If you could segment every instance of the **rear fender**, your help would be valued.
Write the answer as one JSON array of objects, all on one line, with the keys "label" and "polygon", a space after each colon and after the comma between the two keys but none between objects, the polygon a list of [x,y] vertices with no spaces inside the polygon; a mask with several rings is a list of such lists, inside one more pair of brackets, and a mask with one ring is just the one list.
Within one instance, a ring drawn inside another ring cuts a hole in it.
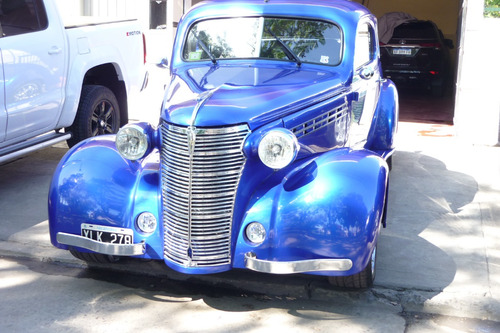
[{"label": "rear fender", "polygon": [[379,99],[374,116],[365,147],[367,149],[377,152],[382,156],[387,157],[391,155],[394,149],[394,141],[398,126],[399,114],[399,99],[397,90],[395,84],[389,80],[383,80]]},{"label": "rear fender", "polygon": [[[376,243],[381,224],[388,181],[388,167],[386,162],[380,157],[367,150],[353,151],[346,149],[338,149],[303,162],[290,170],[278,183],[266,182],[251,201],[241,227],[236,246],[234,266],[244,268],[244,255],[249,252],[254,253],[258,259],[278,261],[288,261],[314,259],[337,259],[348,258],[354,263],[350,270],[341,272],[322,272],[317,274],[332,275],[353,275],[363,270],[370,258],[371,253]],[[250,223],[256,221],[262,223],[266,229],[267,237],[261,245],[251,244],[245,234],[245,227]]]}]

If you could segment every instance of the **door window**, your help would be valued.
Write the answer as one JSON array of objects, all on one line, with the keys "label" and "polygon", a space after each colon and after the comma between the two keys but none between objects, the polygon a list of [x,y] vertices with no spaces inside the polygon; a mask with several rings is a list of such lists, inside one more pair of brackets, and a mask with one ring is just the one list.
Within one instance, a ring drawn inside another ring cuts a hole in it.
[{"label": "door window", "polygon": [[[65,31],[57,24],[48,24],[46,15],[42,0],[0,0],[2,15],[0,15],[0,22],[3,29],[3,36],[0,40],[0,49],[3,66],[3,80],[0,84],[4,90],[4,98],[1,106],[7,118],[6,127],[0,128],[0,132],[6,128],[4,141],[34,136],[55,128],[58,121],[62,103],[65,65]],[[0,127],[3,127],[1,119]]]},{"label": "door window", "polygon": [[0,27],[1,37],[5,37],[22,34],[43,30],[47,28],[48,22],[44,8],[40,0],[2,0],[0,8]]},{"label": "door window", "polygon": [[363,23],[358,27],[358,31],[356,37],[355,44],[354,67],[356,69],[373,60],[374,52],[375,48],[373,31],[368,23]]},{"label": "door window", "polygon": [[351,146],[360,147],[364,144],[368,135],[377,102],[379,93],[379,69],[377,63],[377,53],[375,31],[371,21],[367,21],[359,23],[355,43],[354,66],[353,90],[356,94],[356,98],[352,103],[352,126],[349,138]]}]

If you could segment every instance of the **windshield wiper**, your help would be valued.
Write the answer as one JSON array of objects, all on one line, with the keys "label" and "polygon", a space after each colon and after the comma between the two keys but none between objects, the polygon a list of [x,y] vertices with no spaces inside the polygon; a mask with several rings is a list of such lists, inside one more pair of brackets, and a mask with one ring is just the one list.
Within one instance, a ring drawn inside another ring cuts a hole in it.
[{"label": "windshield wiper", "polygon": [[280,45],[283,49],[285,53],[290,60],[293,60],[298,64],[296,65],[300,67],[302,63],[301,61],[295,53],[278,37],[277,36],[268,26],[267,29],[268,33],[270,33]]},{"label": "windshield wiper", "polygon": [[216,65],[217,61],[216,59],[210,51],[209,49],[203,41],[193,32],[192,33],[193,35],[196,39],[203,50],[209,57],[214,65],[215,63]]}]

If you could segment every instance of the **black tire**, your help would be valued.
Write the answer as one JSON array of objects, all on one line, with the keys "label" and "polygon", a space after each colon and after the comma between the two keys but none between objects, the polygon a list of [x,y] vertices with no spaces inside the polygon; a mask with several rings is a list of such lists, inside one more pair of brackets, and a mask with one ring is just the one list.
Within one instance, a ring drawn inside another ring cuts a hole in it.
[{"label": "black tire", "polygon": [[116,134],[120,127],[120,109],[117,99],[111,90],[106,87],[98,85],[85,85],[83,87],[79,105],[73,125],[67,129],[72,133],[72,137],[67,142],[70,148],[82,140],[99,135],[106,134]]},{"label": "black tire", "polygon": [[91,253],[81,252],[74,250],[70,250],[70,253],[76,258],[84,261],[88,263],[98,263],[105,264],[117,262],[120,258],[114,256],[95,253]]},{"label": "black tire", "polygon": [[375,246],[370,258],[371,258],[365,268],[359,273],[349,276],[334,276],[328,277],[329,282],[332,286],[341,288],[356,289],[363,289],[370,288],[373,284],[375,277],[375,273],[377,253],[377,247]]},{"label": "black tire", "polygon": [[393,155],[391,155],[386,161],[388,165],[389,169],[389,171],[391,171],[393,166]]}]

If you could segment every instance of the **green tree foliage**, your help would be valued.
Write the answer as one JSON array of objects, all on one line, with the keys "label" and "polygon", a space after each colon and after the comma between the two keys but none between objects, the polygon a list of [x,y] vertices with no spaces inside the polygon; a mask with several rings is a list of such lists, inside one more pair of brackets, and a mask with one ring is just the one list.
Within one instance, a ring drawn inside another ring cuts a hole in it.
[{"label": "green tree foliage", "polygon": [[486,17],[493,18],[500,18],[500,0],[485,0],[484,16]]},{"label": "green tree foliage", "polygon": [[269,40],[263,43],[261,54],[263,57],[282,59],[286,58],[286,56],[283,49],[279,47],[273,37],[268,31],[270,30],[286,43],[299,58],[303,58],[309,51],[318,47],[318,43],[325,44],[324,31],[328,29],[329,25],[325,23],[309,21],[303,21],[287,19],[268,19],[265,21],[264,34],[264,39]]}]

